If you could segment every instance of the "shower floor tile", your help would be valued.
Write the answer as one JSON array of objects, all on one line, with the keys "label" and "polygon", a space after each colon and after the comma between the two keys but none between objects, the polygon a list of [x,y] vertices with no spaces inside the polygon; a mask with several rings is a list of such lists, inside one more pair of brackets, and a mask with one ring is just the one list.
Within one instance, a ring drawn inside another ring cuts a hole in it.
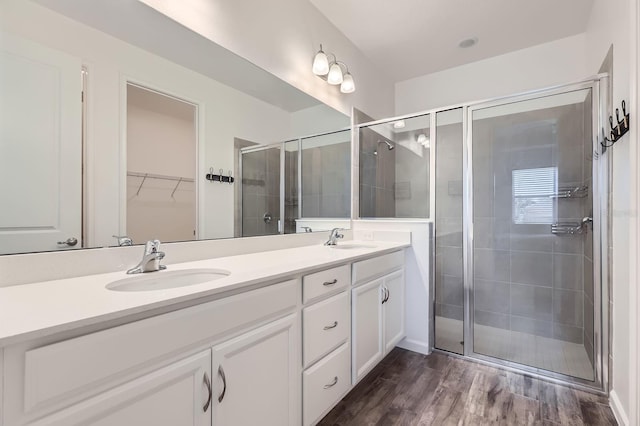
[{"label": "shower floor tile", "polygon": [[[474,352],[493,357],[588,380],[594,380],[593,367],[583,345],[524,333],[480,325],[476,324],[474,328],[475,345]],[[436,348],[458,353],[462,353],[463,327],[462,321],[437,316],[436,321]]]}]

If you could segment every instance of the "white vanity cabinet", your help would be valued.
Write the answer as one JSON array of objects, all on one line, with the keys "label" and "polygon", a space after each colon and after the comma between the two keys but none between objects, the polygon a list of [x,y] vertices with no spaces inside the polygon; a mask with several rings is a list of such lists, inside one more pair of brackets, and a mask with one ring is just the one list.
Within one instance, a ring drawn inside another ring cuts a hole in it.
[{"label": "white vanity cabinet", "polygon": [[211,407],[212,394],[210,381],[211,373],[211,350],[205,350],[195,355],[174,363],[78,404],[29,424],[35,426],[76,426],[89,424],[99,426],[145,425],[164,426],[182,425],[187,426],[212,426]]},{"label": "white vanity cabinet", "polygon": [[213,406],[213,426],[234,425],[294,426],[299,424],[299,369],[297,365],[298,359],[298,326],[297,315],[293,314],[213,347],[213,371],[215,376]]},{"label": "white vanity cabinet", "polygon": [[405,300],[404,277],[404,258],[402,252],[396,252],[376,258],[358,262],[353,265],[353,277],[354,287],[352,292],[352,381],[354,385],[364,377],[405,335],[405,320],[404,312]]},{"label": "white vanity cabinet", "polygon": [[[212,425],[219,426],[232,424],[299,425],[300,367],[300,333],[299,320],[300,280],[291,280],[183,309],[61,341],[34,341],[5,348],[5,389],[12,389],[5,394],[3,417],[5,426],[38,425]],[[218,401],[223,389],[218,367],[227,374],[226,396]]]},{"label": "white vanity cabinet", "polygon": [[349,289],[350,281],[350,265],[344,265],[308,275],[303,277],[303,299],[305,305],[302,311],[303,329],[303,371],[302,375],[303,389],[303,426],[315,424],[350,390],[350,335],[351,325]]}]

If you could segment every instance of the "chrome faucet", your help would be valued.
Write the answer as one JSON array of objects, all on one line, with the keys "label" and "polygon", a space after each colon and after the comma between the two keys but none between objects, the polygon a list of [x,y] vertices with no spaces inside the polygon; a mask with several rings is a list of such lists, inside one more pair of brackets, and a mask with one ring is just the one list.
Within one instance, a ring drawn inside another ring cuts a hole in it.
[{"label": "chrome faucet", "polygon": [[344,234],[342,234],[338,232],[344,229],[340,228],[335,228],[331,230],[331,232],[329,238],[324,244],[325,245],[329,246],[333,246],[337,245],[337,239],[341,239],[344,238]]},{"label": "chrome faucet", "polygon": [[127,270],[127,274],[133,274],[151,272],[166,269],[166,265],[161,265],[160,261],[165,257],[165,253],[158,250],[160,244],[160,240],[155,240],[151,241],[147,241],[142,259],[138,265],[131,269]]},{"label": "chrome faucet", "polygon": [[117,239],[118,245],[119,246],[132,246],[133,244],[133,240],[129,237],[125,235],[123,236],[113,235],[113,237]]}]

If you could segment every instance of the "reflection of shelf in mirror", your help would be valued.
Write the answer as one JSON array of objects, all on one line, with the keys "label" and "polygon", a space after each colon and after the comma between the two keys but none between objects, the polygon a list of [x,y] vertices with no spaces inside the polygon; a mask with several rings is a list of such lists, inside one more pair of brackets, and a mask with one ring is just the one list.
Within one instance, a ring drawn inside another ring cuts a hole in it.
[{"label": "reflection of shelf in mirror", "polygon": [[143,178],[136,192],[136,196],[138,196],[147,178],[148,179],[154,179],[163,180],[176,181],[177,183],[172,192],[170,197],[174,198],[173,197],[180,184],[184,182],[194,182],[194,178],[189,178],[177,176],[173,176],[153,174],[147,173],[131,172],[127,172],[127,177],[136,177]]},{"label": "reflection of shelf in mirror", "polygon": [[147,173],[131,172],[127,172],[127,176],[132,177],[139,177],[145,179],[157,179],[174,181],[189,182],[194,182],[194,178],[189,178],[176,176],[162,175]]}]

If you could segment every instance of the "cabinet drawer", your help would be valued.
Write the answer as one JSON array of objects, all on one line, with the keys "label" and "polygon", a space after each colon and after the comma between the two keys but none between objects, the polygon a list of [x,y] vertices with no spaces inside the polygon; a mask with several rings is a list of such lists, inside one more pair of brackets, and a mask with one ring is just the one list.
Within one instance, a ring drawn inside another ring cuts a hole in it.
[{"label": "cabinet drawer", "polygon": [[303,422],[305,426],[316,423],[322,415],[326,414],[343,396],[350,389],[350,355],[349,344],[346,343],[340,347],[303,373]]},{"label": "cabinet drawer", "polygon": [[350,313],[349,294],[345,291],[328,299],[305,308],[303,312],[303,351],[304,367],[308,366],[339,345],[348,339],[350,334]]},{"label": "cabinet drawer", "polygon": [[354,263],[352,268],[353,280],[353,285],[358,285],[394,271],[404,266],[404,251],[398,251],[392,253]]},{"label": "cabinet drawer", "polygon": [[350,264],[307,275],[303,277],[303,303],[330,293],[338,289],[345,288],[350,284]]},{"label": "cabinet drawer", "polygon": [[[16,407],[23,406],[26,413],[63,402],[70,402],[90,395],[109,382],[115,382],[192,345],[199,344],[221,337],[231,332],[257,324],[261,321],[295,309],[297,304],[299,280],[289,281],[128,324],[30,350],[24,352],[24,404],[16,403]],[[21,375],[7,377],[8,384],[17,390],[23,386]],[[18,360],[22,354],[16,353],[13,357]]]}]

